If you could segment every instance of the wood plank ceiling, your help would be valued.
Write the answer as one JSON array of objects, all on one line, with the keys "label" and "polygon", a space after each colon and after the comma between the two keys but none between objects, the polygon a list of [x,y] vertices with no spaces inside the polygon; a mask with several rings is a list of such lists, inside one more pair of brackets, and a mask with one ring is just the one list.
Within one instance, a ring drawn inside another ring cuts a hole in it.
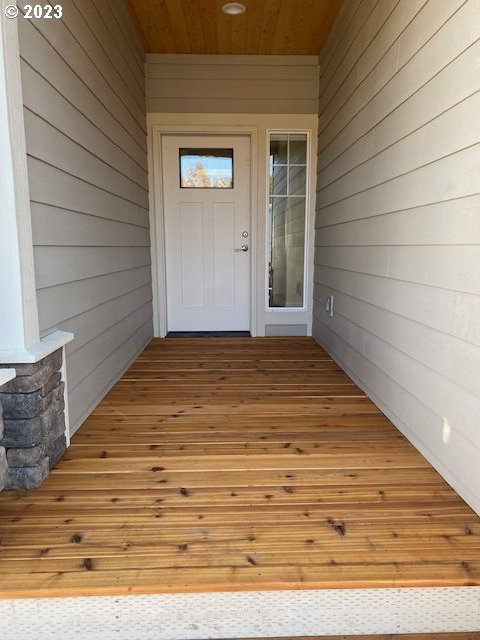
[{"label": "wood plank ceiling", "polygon": [[226,0],[126,0],[148,53],[189,54],[243,54],[310,55],[319,54],[334,22],[343,0],[241,0],[247,9],[243,15],[233,16],[224,14],[221,9]]}]

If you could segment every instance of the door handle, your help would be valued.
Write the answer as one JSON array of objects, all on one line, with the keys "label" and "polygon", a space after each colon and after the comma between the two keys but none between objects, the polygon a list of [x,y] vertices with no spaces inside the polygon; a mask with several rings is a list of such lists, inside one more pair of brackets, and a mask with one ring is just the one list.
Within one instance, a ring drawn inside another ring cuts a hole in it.
[{"label": "door handle", "polygon": [[248,245],[244,244],[240,247],[242,248],[235,248],[235,252],[247,252],[249,249]]}]

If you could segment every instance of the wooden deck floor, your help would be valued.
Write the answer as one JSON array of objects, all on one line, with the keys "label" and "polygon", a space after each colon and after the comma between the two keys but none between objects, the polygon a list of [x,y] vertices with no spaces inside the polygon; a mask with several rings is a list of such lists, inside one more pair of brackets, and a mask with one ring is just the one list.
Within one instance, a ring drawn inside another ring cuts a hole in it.
[{"label": "wooden deck floor", "polygon": [[277,589],[480,585],[480,520],[311,338],[267,339],[172,339],[153,341],[78,432],[64,458],[40,490],[0,494],[1,545],[0,550],[1,597]]}]

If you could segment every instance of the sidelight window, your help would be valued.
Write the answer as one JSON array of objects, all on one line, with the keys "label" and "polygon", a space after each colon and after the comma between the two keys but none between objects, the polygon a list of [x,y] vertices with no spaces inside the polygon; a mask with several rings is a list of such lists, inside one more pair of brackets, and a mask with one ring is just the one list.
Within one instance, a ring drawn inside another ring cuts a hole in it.
[{"label": "sidelight window", "polygon": [[304,308],[305,288],[306,220],[307,174],[307,133],[271,133],[269,140],[269,193],[268,216],[269,245],[268,252],[268,308]]}]

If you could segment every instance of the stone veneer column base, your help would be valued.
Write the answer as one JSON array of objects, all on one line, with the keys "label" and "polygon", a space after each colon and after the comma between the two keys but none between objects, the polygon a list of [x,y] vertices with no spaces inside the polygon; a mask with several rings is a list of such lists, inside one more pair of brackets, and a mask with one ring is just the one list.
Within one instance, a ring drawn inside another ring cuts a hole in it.
[{"label": "stone veneer column base", "polygon": [[0,393],[0,403],[3,407],[3,434],[0,427],[0,488],[2,483],[2,467],[4,476],[5,489],[29,489],[39,487],[48,475],[49,471],[60,459],[66,449],[64,384],[61,379],[62,349],[60,348],[36,363],[1,365],[15,368],[17,377],[3,386]]}]

